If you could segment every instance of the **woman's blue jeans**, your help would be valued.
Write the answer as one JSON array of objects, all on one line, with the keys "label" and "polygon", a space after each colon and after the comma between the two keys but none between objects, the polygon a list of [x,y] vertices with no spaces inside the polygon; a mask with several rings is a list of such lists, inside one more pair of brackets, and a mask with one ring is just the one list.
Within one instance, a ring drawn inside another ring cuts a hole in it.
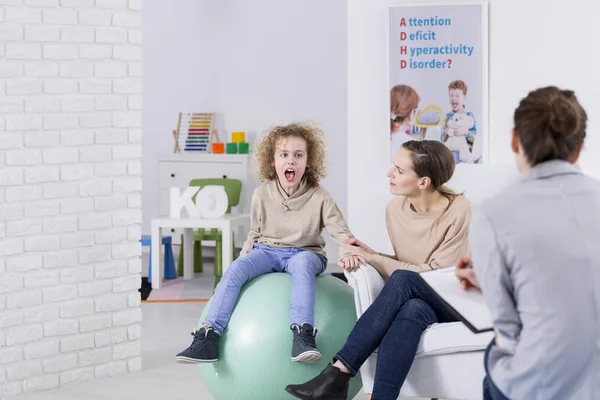
[{"label": "woman's blue jeans", "polygon": [[435,296],[415,272],[404,270],[397,270],[391,276],[380,294],[360,318],[351,332],[344,346],[335,357],[354,375],[375,349],[379,348],[378,353],[372,400],[396,400],[413,362],[421,336],[424,330],[433,323],[452,322],[456,320],[453,316]]}]

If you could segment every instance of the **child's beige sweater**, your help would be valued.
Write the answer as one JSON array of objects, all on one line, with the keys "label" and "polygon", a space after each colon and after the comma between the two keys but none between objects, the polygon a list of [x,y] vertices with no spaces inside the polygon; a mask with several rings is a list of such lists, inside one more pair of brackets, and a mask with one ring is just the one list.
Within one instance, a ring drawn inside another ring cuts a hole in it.
[{"label": "child's beige sweater", "polygon": [[460,257],[468,255],[468,231],[471,215],[471,203],[461,194],[451,204],[442,216],[442,211],[424,212],[417,212],[412,209],[410,202],[403,197],[399,196],[390,201],[386,209],[386,224],[394,252],[394,256],[378,254],[372,257],[370,264],[386,279],[397,269],[406,269],[420,272],[454,265]]},{"label": "child's beige sweater", "polygon": [[247,239],[242,248],[241,255],[247,254],[254,243],[259,243],[273,247],[290,248],[290,247],[306,249],[325,256],[325,241],[321,235],[323,228],[327,229],[333,239],[340,243],[352,236],[342,214],[331,196],[322,186],[310,187],[303,181],[298,191],[289,197],[279,183],[277,179],[262,184],[254,191],[251,203],[251,228]]}]

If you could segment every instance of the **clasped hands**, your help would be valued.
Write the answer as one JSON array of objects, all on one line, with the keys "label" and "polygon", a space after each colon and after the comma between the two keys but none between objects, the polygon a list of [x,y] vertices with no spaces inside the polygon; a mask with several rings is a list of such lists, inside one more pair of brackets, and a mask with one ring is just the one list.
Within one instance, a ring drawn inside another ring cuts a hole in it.
[{"label": "clasped hands", "polygon": [[367,245],[352,236],[343,243],[339,249],[339,259],[338,264],[345,270],[351,272],[357,269],[361,265],[367,265],[371,260],[373,255],[377,253]]},{"label": "clasped hands", "polygon": [[[371,262],[373,255],[378,254],[374,250],[356,238],[353,237],[346,240],[339,250],[339,260],[338,264],[345,270],[351,272],[357,269],[359,266],[368,264]],[[455,272],[457,278],[462,287],[466,290],[472,287],[479,289],[481,288],[473,270],[471,257],[466,256],[460,258],[457,262]]]}]

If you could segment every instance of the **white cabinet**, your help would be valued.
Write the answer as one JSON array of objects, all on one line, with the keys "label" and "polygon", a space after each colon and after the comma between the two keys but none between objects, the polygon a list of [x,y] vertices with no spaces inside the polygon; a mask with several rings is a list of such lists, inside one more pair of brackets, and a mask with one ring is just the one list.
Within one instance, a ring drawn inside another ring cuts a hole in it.
[{"label": "white cabinet", "polygon": [[[173,187],[187,188],[191,180],[205,178],[225,178],[238,179],[242,181],[242,189],[240,203],[237,207],[232,208],[232,213],[250,212],[250,204],[252,193],[259,183],[251,168],[250,156],[246,155],[177,153],[159,157],[159,215],[165,217],[169,216],[169,189]],[[235,231],[235,245],[240,248],[248,232]],[[182,230],[172,229],[171,234],[174,242],[179,244]]]}]

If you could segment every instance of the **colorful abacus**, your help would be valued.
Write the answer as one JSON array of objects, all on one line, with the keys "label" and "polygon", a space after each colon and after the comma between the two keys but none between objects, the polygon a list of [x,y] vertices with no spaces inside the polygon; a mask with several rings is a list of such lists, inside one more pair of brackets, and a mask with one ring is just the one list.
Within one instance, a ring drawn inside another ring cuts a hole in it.
[{"label": "colorful abacus", "polygon": [[173,133],[176,141],[175,152],[180,151],[182,147],[184,151],[205,152],[210,153],[212,149],[211,143],[219,140],[217,131],[214,129],[215,117],[215,113],[179,113],[179,117],[177,129]]}]

